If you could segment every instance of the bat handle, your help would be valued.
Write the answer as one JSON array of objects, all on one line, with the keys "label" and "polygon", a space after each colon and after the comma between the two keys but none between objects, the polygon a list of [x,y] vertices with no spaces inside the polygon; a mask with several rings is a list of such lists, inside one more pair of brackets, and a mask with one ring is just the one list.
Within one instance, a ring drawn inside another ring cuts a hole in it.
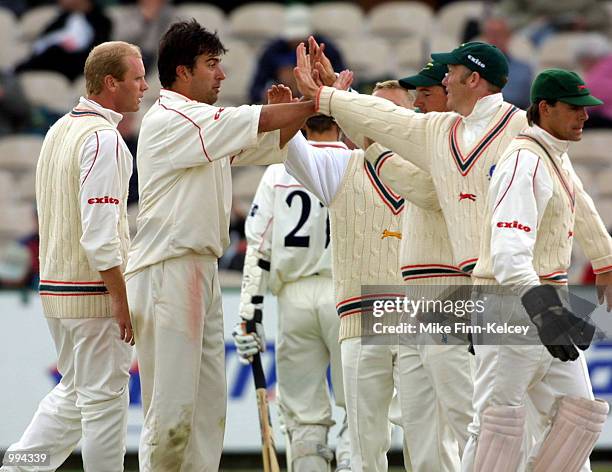
[{"label": "bat handle", "polygon": [[[259,353],[253,356],[253,360],[251,364],[255,386],[256,390],[261,388],[265,389],[267,388],[267,384],[265,376],[262,365],[261,357]],[[256,319],[246,321],[246,329],[247,333],[254,332],[256,331]]]}]

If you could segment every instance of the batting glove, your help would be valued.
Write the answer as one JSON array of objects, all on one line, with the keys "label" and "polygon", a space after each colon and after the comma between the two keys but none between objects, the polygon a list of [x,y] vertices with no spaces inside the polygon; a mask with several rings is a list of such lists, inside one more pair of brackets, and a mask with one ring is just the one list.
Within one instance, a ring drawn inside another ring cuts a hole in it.
[{"label": "batting glove", "polygon": [[246,330],[246,321],[241,321],[236,324],[232,332],[233,339],[240,362],[245,365],[250,364],[253,360],[253,356],[261,352],[265,352],[265,336],[263,324],[259,322],[255,323],[255,332],[247,333]]},{"label": "batting glove", "polygon": [[575,315],[564,307],[555,288],[549,285],[540,285],[529,290],[521,297],[522,303],[530,317],[532,322],[536,325],[540,339],[552,356],[564,362],[570,360],[574,361],[579,357],[575,346],[582,350],[586,350],[592,341],[595,331],[595,327],[585,319]]}]

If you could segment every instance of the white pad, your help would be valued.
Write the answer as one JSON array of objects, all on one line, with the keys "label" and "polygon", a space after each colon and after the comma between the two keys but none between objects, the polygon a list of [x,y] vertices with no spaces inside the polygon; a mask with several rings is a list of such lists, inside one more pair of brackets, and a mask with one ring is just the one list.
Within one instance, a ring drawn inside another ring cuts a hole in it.
[{"label": "white pad", "polygon": [[330,470],[330,463],[333,458],[333,452],[327,445],[327,440],[328,428],[320,425],[302,425],[290,431],[291,440],[292,472],[326,472]]},{"label": "white pad", "polygon": [[[239,313],[242,319],[248,320],[252,320],[256,309],[262,310],[263,306],[263,297],[267,290],[267,283],[269,276],[269,270],[264,270],[260,261],[270,264],[263,259],[263,255],[254,247],[248,245],[245,257],[241,290]],[[261,303],[253,303],[253,297],[260,297]]]},{"label": "white pad", "polygon": [[608,404],[601,400],[593,400],[577,397],[565,396],[559,401],[558,408],[550,430],[539,451],[534,461],[533,472],[555,471],[578,472],[586,462],[602,430],[608,414],[609,408]]},{"label": "white pad", "polygon": [[481,419],[480,430],[474,462],[474,472],[515,472],[520,464],[523,433],[525,421],[525,406],[490,406],[484,410]]}]

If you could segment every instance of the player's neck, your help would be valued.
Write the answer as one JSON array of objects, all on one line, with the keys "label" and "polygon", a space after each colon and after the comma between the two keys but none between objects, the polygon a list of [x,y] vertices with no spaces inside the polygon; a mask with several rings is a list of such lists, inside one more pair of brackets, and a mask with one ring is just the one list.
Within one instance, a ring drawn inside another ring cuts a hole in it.
[{"label": "player's neck", "polygon": [[334,142],[339,141],[339,136],[337,130],[333,129],[335,130],[331,130],[324,132],[320,133],[309,131],[308,130],[306,134],[308,140],[318,142]]}]

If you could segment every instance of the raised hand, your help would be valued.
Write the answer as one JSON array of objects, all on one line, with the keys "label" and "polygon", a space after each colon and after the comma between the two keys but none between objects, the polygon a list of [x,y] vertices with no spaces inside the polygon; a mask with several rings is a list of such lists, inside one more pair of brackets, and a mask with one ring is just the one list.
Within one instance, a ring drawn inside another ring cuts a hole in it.
[{"label": "raised hand", "polygon": [[284,85],[280,84],[271,86],[267,91],[267,104],[274,104],[291,103],[293,100],[291,89]]},{"label": "raised hand", "polygon": [[300,43],[296,49],[296,61],[297,65],[294,69],[294,76],[295,76],[298,89],[306,99],[314,99],[318,91],[319,86],[312,77],[312,71],[309,57],[306,53],[306,49],[304,43]]},{"label": "raised hand", "polygon": [[347,90],[353,82],[353,72],[349,70],[345,70],[340,73],[331,86],[337,89],[342,90]]},{"label": "raised hand", "polygon": [[313,36],[308,37],[308,46],[311,68],[315,76],[315,81],[317,77],[322,85],[333,86],[336,79],[336,75],[333,69],[333,67],[330,61],[324,53],[325,47],[325,43],[318,44]]}]

